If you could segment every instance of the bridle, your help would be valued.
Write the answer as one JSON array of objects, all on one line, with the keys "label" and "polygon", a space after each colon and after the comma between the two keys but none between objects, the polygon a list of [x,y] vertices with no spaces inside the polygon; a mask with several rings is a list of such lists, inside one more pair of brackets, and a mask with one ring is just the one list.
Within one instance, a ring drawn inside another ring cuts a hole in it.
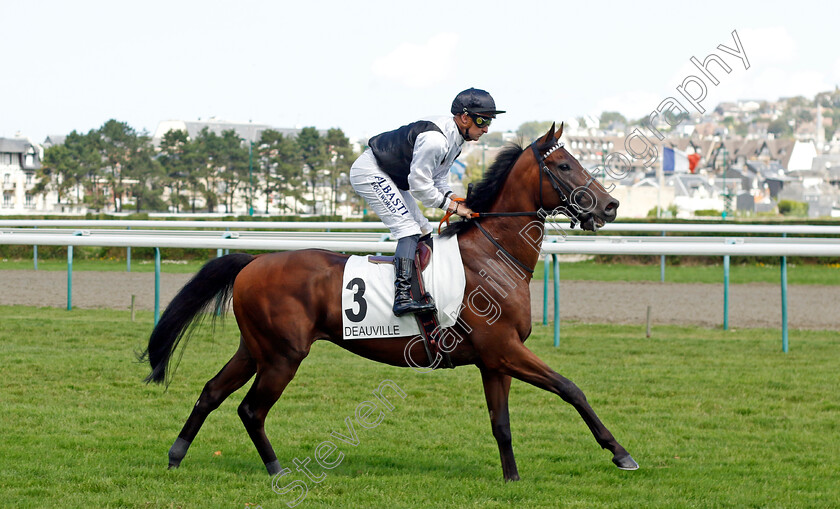
[{"label": "bridle", "polygon": [[[490,242],[518,266],[533,275],[533,270],[511,254],[482,227],[478,219],[492,217],[538,216],[545,218],[558,209],[571,218],[571,229],[578,223],[583,223],[592,219],[591,211],[582,209],[578,203],[579,198],[587,193],[591,193],[589,187],[596,179],[587,171],[588,179],[584,185],[574,189],[551,171],[544,161],[554,152],[563,147],[564,143],[559,140],[542,155],[537,147],[538,140],[529,145],[540,168],[539,177],[540,175],[539,193],[540,207],[537,211],[515,212],[483,212],[473,213],[468,220],[474,220],[476,226]],[[549,211],[543,206],[543,186],[544,174],[561,200],[561,206],[556,209]],[[467,194],[472,190],[471,184]],[[595,198],[590,197],[593,203]]]},{"label": "bridle", "polygon": [[[561,208],[565,212],[573,211],[571,228],[577,223],[583,223],[592,217],[591,211],[581,209],[579,198],[591,192],[588,187],[596,180],[590,173],[586,171],[587,181],[584,185],[574,189],[549,170],[544,161],[554,152],[564,147],[564,143],[558,141],[543,154],[540,154],[536,146],[536,141],[530,146],[540,168],[540,208],[537,212],[543,212],[546,218],[549,214],[544,207],[542,194],[543,190],[543,176],[546,175],[552,187],[559,196],[562,203]],[[590,197],[590,201],[594,204],[594,197]]]}]

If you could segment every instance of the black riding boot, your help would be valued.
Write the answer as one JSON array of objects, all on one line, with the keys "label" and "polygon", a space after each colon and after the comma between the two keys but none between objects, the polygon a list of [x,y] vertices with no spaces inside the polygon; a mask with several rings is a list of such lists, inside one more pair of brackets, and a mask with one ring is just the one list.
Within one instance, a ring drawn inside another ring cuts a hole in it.
[{"label": "black riding boot", "polygon": [[430,297],[427,303],[415,301],[411,298],[410,291],[411,279],[415,262],[409,258],[394,258],[395,276],[395,298],[393,311],[396,316],[401,316],[408,313],[414,313],[426,311],[431,311],[435,309],[435,305]]}]

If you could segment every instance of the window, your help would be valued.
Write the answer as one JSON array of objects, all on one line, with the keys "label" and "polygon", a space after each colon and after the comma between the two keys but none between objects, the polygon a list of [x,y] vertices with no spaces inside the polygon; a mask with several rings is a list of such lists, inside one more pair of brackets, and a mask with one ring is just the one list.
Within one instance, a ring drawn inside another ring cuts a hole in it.
[{"label": "window", "polygon": [[7,192],[3,194],[3,205],[1,205],[5,208],[10,208],[12,205],[12,193],[8,192]]},{"label": "window", "polygon": [[10,153],[0,153],[0,164],[5,165],[11,165],[12,163],[12,154]]},{"label": "window", "polygon": [[31,173],[26,173],[26,177],[25,181],[26,185],[31,185],[33,182],[33,174]]},{"label": "window", "polygon": [[10,179],[11,175],[9,173],[5,173],[3,179],[3,183],[6,184],[10,183]]},{"label": "window", "polygon": [[29,193],[26,193],[25,198],[25,206],[26,208],[30,208],[34,207],[33,199],[33,195]]}]

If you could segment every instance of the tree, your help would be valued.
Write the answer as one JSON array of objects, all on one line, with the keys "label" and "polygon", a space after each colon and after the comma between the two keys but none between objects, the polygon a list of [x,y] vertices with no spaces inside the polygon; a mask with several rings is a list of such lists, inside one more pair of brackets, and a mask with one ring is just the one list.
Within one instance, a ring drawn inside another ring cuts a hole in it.
[{"label": "tree", "polygon": [[491,132],[481,137],[480,143],[487,145],[489,147],[501,147],[504,143],[503,136],[501,132],[495,131],[496,132]]},{"label": "tree", "polygon": [[277,152],[274,158],[275,169],[274,173],[281,196],[281,203],[284,209],[286,206],[284,197],[292,197],[296,205],[303,199],[304,176],[303,169],[303,156],[300,148],[297,142],[294,138],[285,137],[277,146]]},{"label": "tree", "polygon": [[162,184],[170,188],[169,203],[175,213],[179,213],[182,206],[186,205],[185,198],[181,193],[183,187],[188,186],[188,178],[192,169],[189,154],[193,147],[188,138],[186,131],[173,129],[165,133],[161,141],[158,158],[162,171]]},{"label": "tree", "polygon": [[269,214],[269,205],[271,197],[280,192],[281,188],[275,172],[277,165],[275,160],[281,146],[285,140],[281,132],[269,129],[262,132],[260,138],[253,148],[253,154],[254,164],[257,169],[258,177],[255,187],[258,193],[265,196],[265,213]]},{"label": "tree", "polygon": [[327,159],[324,140],[320,135],[315,127],[304,127],[297,137],[297,141],[301,154],[307,180],[310,185],[312,196],[312,201],[313,213],[317,210],[316,203],[317,199],[315,192],[319,178],[319,173],[325,166]]},{"label": "tree", "polygon": [[99,129],[100,151],[105,167],[103,177],[110,188],[115,211],[121,211],[128,197],[134,199],[136,212],[141,212],[144,207],[151,210],[161,210],[165,208],[162,198],[163,191],[162,168],[155,158],[155,151],[148,132],[138,132],[127,124],[111,119]]},{"label": "tree", "polygon": [[776,138],[785,137],[791,137],[793,134],[793,130],[791,126],[787,117],[783,116],[771,121],[768,125],[768,133],[774,134]]},{"label": "tree", "polygon": [[[50,147],[45,152],[42,166],[37,173],[38,181],[33,190],[33,194],[44,194],[53,189],[57,195],[57,203],[71,203],[69,194],[74,186],[79,184],[79,162],[75,158],[71,149],[62,144]],[[70,136],[76,136],[75,130]]]},{"label": "tree", "polygon": [[126,187],[135,201],[135,210],[138,214],[144,210],[166,210],[167,206],[162,196],[166,182],[162,166],[153,156],[153,148],[150,143],[145,145],[139,152],[134,154],[130,163],[130,169],[131,183]]},{"label": "tree", "polygon": [[[599,122],[599,127],[603,129],[607,128],[611,123],[616,122],[627,124],[627,120],[620,112],[614,111],[606,111],[601,114]],[[544,132],[548,130],[546,129]]]},{"label": "tree", "polygon": [[832,119],[831,126],[825,126],[825,140],[831,140],[836,132],[838,126],[840,126],[840,108],[833,108],[824,112],[824,116],[830,117]]},{"label": "tree", "polygon": [[[97,132],[92,130],[86,134],[80,134],[75,131],[71,132],[67,137],[64,144],[51,147],[45,151],[43,167],[38,172],[39,181],[35,188],[36,192],[44,193],[52,189],[57,192],[59,204],[63,198],[68,203],[79,203],[86,202],[93,208],[101,208],[104,204],[104,198],[98,194],[97,182],[103,163],[98,149],[99,145],[99,137]],[[70,194],[74,188],[76,192],[74,197]]]},{"label": "tree", "polygon": [[801,109],[796,113],[795,117],[797,121],[806,122],[810,122],[814,120],[814,116],[809,110],[805,109]]},{"label": "tree", "polygon": [[814,102],[800,95],[793,97],[787,99],[786,103],[788,108],[799,107],[809,107],[814,105]]},{"label": "tree", "polygon": [[122,204],[125,187],[123,183],[125,170],[132,156],[139,150],[142,143],[135,130],[126,123],[110,119],[99,130],[99,149],[104,165],[102,175],[102,179],[111,192],[110,192],[115,212],[121,212]]},{"label": "tree", "polygon": [[335,216],[340,188],[343,184],[349,185],[349,171],[352,164],[355,159],[355,155],[349,140],[345,135],[342,130],[338,128],[328,130],[325,141],[326,147],[326,154],[329,159],[329,172],[331,195],[331,203],[332,207],[331,214]]},{"label": "tree", "polygon": [[464,161],[465,167],[464,175],[461,182],[466,190],[470,184],[479,182],[483,178],[485,171],[485,162],[482,161],[482,155],[474,153]]},{"label": "tree", "polygon": [[780,200],[777,205],[780,214],[784,215],[805,217],[808,215],[809,205],[807,202],[803,202],[791,200]]},{"label": "tree", "polygon": [[547,132],[550,128],[553,122],[551,121],[529,121],[531,122],[526,122],[520,125],[516,132],[522,138],[525,143],[530,143]]},{"label": "tree", "polygon": [[248,178],[249,165],[248,158],[248,148],[234,130],[228,130],[223,132],[221,136],[215,138],[211,153],[213,157],[213,170],[219,177],[222,184],[221,189],[227,211],[232,213],[235,205],[233,201],[236,192]]},{"label": "tree", "polygon": [[217,192],[220,187],[220,181],[216,172],[214,157],[218,150],[218,138],[220,137],[206,127],[200,131],[195,140],[195,150],[194,167],[191,171],[191,177],[193,192],[193,211],[195,211],[195,201],[197,193],[202,193],[208,212],[214,212],[219,199]]},{"label": "tree", "polygon": [[189,140],[183,147],[183,151],[181,156],[184,163],[183,169],[187,172],[186,182],[189,188],[190,200],[190,209],[192,213],[196,213],[197,209],[197,201],[199,196],[205,196],[207,192],[206,185],[207,168],[208,164],[206,157],[207,157],[203,150],[204,144],[199,134],[195,140]]}]

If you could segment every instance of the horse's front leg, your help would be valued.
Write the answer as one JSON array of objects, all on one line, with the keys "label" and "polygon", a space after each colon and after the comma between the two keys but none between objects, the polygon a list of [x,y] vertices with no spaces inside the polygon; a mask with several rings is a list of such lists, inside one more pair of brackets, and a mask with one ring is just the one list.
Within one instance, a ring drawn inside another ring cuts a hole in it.
[{"label": "horse's front leg", "polygon": [[509,417],[508,401],[511,382],[511,377],[496,371],[490,370],[482,366],[478,366],[481,372],[484,389],[491,422],[492,432],[498,444],[505,481],[515,481],[520,479],[517,468],[512,447]]},{"label": "horse's front leg", "polygon": [[577,410],[601,447],[607,449],[613,453],[613,461],[618,468],[626,470],[636,470],[639,466],[631,456],[618,442],[597,416],[589,404],[584,394],[574,383],[554,371],[521,343],[517,341],[511,341],[499,357],[494,360],[497,365],[489,365],[489,367],[545,390],[555,393]]}]

